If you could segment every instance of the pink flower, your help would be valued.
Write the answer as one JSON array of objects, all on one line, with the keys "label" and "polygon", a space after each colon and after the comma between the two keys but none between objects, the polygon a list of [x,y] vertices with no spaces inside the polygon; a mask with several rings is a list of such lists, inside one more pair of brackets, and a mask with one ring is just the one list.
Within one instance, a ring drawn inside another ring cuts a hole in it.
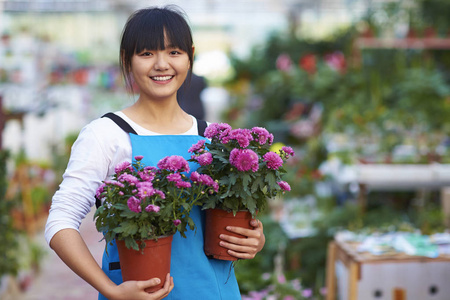
[{"label": "pink flower", "polygon": [[173,221],[173,223],[176,227],[177,226],[181,224],[181,220],[177,219]]},{"label": "pink flower", "polygon": [[263,159],[266,163],[268,168],[270,169],[277,170],[283,165],[283,161],[282,159],[277,153],[273,152],[267,152],[263,157]]},{"label": "pink flower", "polygon": [[228,132],[232,129],[230,125],[226,123],[211,123],[205,130],[205,137],[210,139],[214,138],[221,139],[228,134]]},{"label": "pink flower", "polygon": [[195,144],[190,147],[188,151],[190,153],[198,152],[199,151],[205,148],[205,140],[201,140],[199,141]]},{"label": "pink flower", "polygon": [[165,192],[163,192],[159,190],[155,190],[155,194],[159,196],[161,199],[165,199],[166,197],[164,193]]},{"label": "pink flower", "polygon": [[203,166],[211,164],[213,160],[212,155],[212,154],[208,152],[200,155],[195,158],[201,166]]},{"label": "pink flower", "polygon": [[175,183],[176,187],[179,188],[190,188],[191,186],[192,185],[188,182],[184,181],[179,181]]},{"label": "pink flower", "polygon": [[241,148],[245,148],[249,146],[250,143],[253,139],[253,137],[250,130],[248,129],[234,129],[229,132],[229,134],[225,137],[223,137],[222,142],[226,144],[227,143],[231,140],[236,140]]},{"label": "pink flower", "polygon": [[284,181],[279,181],[281,182],[277,182],[277,183],[283,191],[290,191],[291,189],[290,185],[288,183]]},{"label": "pink flower", "polygon": [[290,71],[292,68],[293,63],[289,55],[284,53],[279,55],[276,61],[276,67],[278,70],[286,72],[286,71]]},{"label": "pink flower", "polygon": [[137,213],[140,213],[141,211],[140,202],[141,204],[140,200],[133,196],[128,199],[127,204],[130,210]]},{"label": "pink flower", "polygon": [[105,183],[102,183],[97,190],[96,193],[95,197],[99,199],[101,199],[102,195],[101,195],[105,190],[104,188],[106,187]]},{"label": "pink flower", "polygon": [[197,171],[193,171],[195,172],[192,172],[190,176],[190,180],[194,182],[198,182],[200,179],[200,175]]},{"label": "pink flower", "polygon": [[140,155],[139,156],[135,156],[134,159],[137,161],[141,161],[142,160],[144,156]]},{"label": "pink flower", "polygon": [[136,177],[132,175],[127,173],[122,173],[118,178],[119,181],[122,182],[126,182],[131,185],[134,185],[138,183],[140,181]]},{"label": "pink flower", "polygon": [[230,156],[230,163],[234,166],[240,171],[247,171],[252,170],[252,172],[256,172],[258,170],[259,166],[259,158],[257,154],[253,151],[249,149],[238,149],[236,148],[231,151]]},{"label": "pink flower", "polygon": [[187,161],[181,156],[174,155],[172,156],[168,156],[160,160],[157,165],[158,168],[176,172],[189,172],[190,169]]},{"label": "pink flower", "polygon": [[111,180],[106,180],[103,182],[107,185],[111,185],[116,186],[120,188],[124,188],[126,186],[122,183],[117,181]]},{"label": "pink flower", "polygon": [[160,207],[156,205],[151,204],[149,205],[144,209],[148,212],[158,212],[160,211]]},{"label": "pink flower", "polygon": [[125,172],[123,171],[128,171],[133,172],[133,168],[130,162],[125,161],[125,162],[120,163],[115,166],[115,173],[119,174],[120,173]]},{"label": "pink flower", "polygon": [[181,174],[177,173],[173,173],[175,174],[171,174],[167,175],[167,180],[171,182],[177,182],[182,180]]},{"label": "pink flower", "polygon": [[256,139],[260,145],[262,145],[266,144],[266,142],[270,141],[270,137],[272,136],[271,140],[273,140],[273,135],[268,132],[265,128],[259,127],[254,127],[252,128],[252,132],[255,136],[256,134]]},{"label": "pink flower", "polygon": [[288,155],[290,156],[294,156],[295,154],[295,153],[291,147],[287,146],[284,146],[280,149]]},{"label": "pink flower", "polygon": [[302,296],[306,298],[308,298],[312,296],[312,290],[310,289],[306,289],[302,291]]},{"label": "pink flower", "polygon": [[155,177],[155,173],[149,170],[145,170],[143,171],[139,171],[138,174],[141,179],[145,181],[152,181]]},{"label": "pink flower", "polygon": [[346,69],[346,62],[344,54],[341,52],[337,51],[332,53],[325,55],[324,59],[327,65],[332,69],[340,73],[344,73]]},{"label": "pink flower", "polygon": [[151,182],[140,182],[136,184],[137,188],[137,196],[141,199],[145,199],[146,197],[150,197],[154,195],[155,194],[155,190]]}]

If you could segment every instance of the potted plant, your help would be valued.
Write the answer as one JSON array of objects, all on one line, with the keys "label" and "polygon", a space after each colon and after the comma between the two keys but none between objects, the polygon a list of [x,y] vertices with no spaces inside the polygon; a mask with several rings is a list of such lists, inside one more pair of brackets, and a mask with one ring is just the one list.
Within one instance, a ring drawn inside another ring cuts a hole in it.
[{"label": "potted plant", "polygon": [[294,155],[292,148],[285,145],[278,150],[272,149],[273,135],[264,128],[255,126],[251,129],[232,129],[230,125],[225,123],[213,123],[206,128],[205,135],[210,141],[202,140],[192,146],[189,150],[192,155],[190,161],[198,162],[200,166],[197,171],[193,173],[191,177],[194,182],[200,181],[201,176],[208,176],[218,183],[217,191],[208,194],[200,200],[203,209],[206,209],[205,244],[205,253],[215,258],[227,260],[237,260],[228,254],[223,247],[214,248],[219,244],[219,233],[212,231],[216,225],[222,229],[222,233],[231,234],[230,232],[224,232],[227,225],[231,225],[232,220],[241,220],[237,226],[250,228],[249,221],[256,216],[257,212],[265,208],[268,199],[290,190],[289,184],[281,179],[284,172],[283,165],[288,158]]},{"label": "potted plant", "polygon": [[[112,179],[104,181],[97,191],[96,198],[103,202],[94,215],[97,230],[103,233],[108,247],[114,240],[117,244],[123,280],[144,280],[158,276],[161,280],[161,284],[148,291],[158,290],[164,283],[165,276],[170,270],[171,245],[173,236],[177,231],[184,237],[187,227],[194,229],[195,225],[188,213],[205,192],[214,193],[214,184],[209,185],[213,180],[192,185],[185,173],[190,171],[188,163],[182,156],[168,156],[160,160],[156,167],[146,166],[141,162],[143,156],[135,156],[133,163],[124,162],[117,165]],[[160,251],[161,255],[154,252]]]}]

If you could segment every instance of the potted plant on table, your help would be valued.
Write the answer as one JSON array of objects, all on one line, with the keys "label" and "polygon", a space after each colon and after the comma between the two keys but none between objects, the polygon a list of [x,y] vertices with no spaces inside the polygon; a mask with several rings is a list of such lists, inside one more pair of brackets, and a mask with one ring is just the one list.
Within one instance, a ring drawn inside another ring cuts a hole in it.
[{"label": "potted plant on table", "polygon": [[[156,167],[146,166],[141,162],[143,156],[136,156],[133,163],[124,162],[117,165],[112,179],[104,181],[97,191],[96,198],[103,202],[95,214],[97,231],[103,232],[107,247],[114,242],[117,244],[123,280],[145,280],[158,276],[161,280],[161,284],[148,290],[153,291],[160,289],[163,285],[166,274],[170,272],[171,243],[174,235],[177,231],[184,237],[187,227],[194,229],[195,225],[189,214],[192,208],[205,192],[214,193],[214,184],[209,185],[197,183],[193,186],[185,173],[189,172],[189,164],[182,156],[168,156],[160,160]],[[214,182],[212,179],[206,183]]]},{"label": "potted plant on table", "polygon": [[[232,225],[250,228],[249,221],[256,216],[257,212],[265,208],[268,199],[290,190],[289,184],[281,179],[285,171],[283,165],[288,158],[295,154],[291,147],[284,146],[276,152],[272,151],[273,135],[264,128],[256,127],[249,129],[232,129],[230,125],[225,123],[213,123],[206,128],[205,135],[210,141],[202,140],[192,146],[189,150],[192,155],[190,161],[198,162],[200,166],[197,171],[193,173],[191,177],[194,182],[202,182],[201,176],[207,176],[214,179],[218,184],[218,190],[212,194],[208,193],[201,199],[201,203],[206,212],[205,241],[205,251],[206,255],[225,260],[236,260],[236,258],[227,254],[226,249],[219,246],[219,233],[233,234],[224,230],[227,225]],[[216,225],[220,228],[220,232],[213,231]],[[237,224],[231,223],[238,220]]]}]

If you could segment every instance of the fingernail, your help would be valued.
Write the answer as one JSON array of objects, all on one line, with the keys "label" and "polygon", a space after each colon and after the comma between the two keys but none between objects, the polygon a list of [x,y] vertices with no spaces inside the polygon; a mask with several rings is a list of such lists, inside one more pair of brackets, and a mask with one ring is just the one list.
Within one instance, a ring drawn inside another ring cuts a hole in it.
[{"label": "fingernail", "polygon": [[219,238],[223,239],[224,237],[224,235],[222,234],[220,234]]},{"label": "fingernail", "polygon": [[158,285],[161,281],[159,278],[156,278],[156,282]]},{"label": "fingernail", "polygon": [[229,230],[232,228],[229,226],[227,226],[226,229]]}]

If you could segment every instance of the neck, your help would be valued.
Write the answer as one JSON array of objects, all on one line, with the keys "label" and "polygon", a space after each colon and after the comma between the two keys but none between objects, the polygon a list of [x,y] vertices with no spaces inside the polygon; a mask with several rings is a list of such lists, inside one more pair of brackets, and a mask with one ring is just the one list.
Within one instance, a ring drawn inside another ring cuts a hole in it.
[{"label": "neck", "polygon": [[126,115],[136,123],[145,128],[151,131],[166,134],[177,134],[185,132],[192,126],[192,120],[190,116],[181,109],[176,99],[164,101],[146,101],[140,97],[135,104],[123,110]]}]

